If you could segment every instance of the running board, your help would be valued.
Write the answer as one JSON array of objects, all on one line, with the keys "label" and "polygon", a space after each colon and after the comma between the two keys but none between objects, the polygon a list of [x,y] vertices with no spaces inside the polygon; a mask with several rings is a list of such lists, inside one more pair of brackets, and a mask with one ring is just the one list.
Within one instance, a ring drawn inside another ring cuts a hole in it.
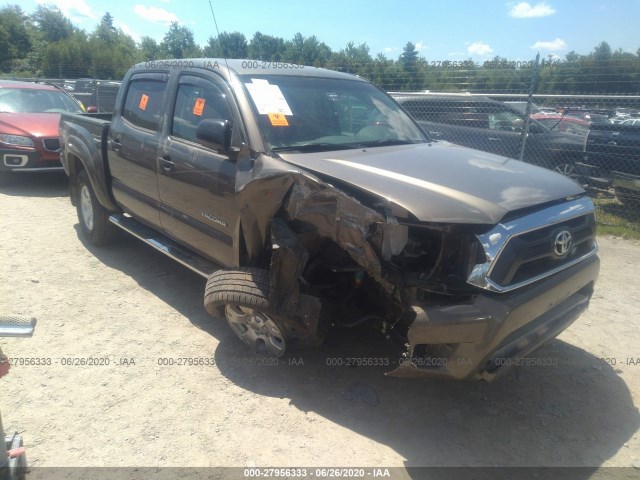
[{"label": "running board", "polygon": [[131,217],[120,214],[109,216],[109,221],[134,236],[198,274],[207,278],[215,271],[221,269],[218,265],[192,252],[176,242],[156,230],[145,225]]}]

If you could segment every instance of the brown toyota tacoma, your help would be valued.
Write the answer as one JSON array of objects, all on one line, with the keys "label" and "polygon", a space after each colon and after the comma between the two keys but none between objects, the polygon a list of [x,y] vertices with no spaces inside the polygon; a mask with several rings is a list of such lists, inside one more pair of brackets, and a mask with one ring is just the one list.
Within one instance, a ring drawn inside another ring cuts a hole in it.
[{"label": "brown toyota tacoma", "polygon": [[429,138],[406,112],[381,89],[356,76],[304,66],[248,60],[193,59],[149,62],[131,67],[120,89],[113,115],[63,114],[61,119],[62,161],[70,179],[72,203],[77,207],[80,226],[89,242],[106,245],[121,228],[208,279],[203,304],[212,315],[225,318],[240,339],[258,351],[280,357],[291,344],[319,345],[330,329],[368,325],[377,328],[398,347],[401,360],[391,375],[491,380],[515,359],[526,355],[567,328],[588,305],[599,270],[593,204],[578,185],[562,175],[515,160]]}]

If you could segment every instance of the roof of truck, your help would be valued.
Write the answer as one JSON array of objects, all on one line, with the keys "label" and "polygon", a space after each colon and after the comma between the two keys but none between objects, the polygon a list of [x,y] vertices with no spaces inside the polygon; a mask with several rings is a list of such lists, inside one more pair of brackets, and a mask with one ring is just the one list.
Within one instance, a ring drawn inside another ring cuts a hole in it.
[{"label": "roof of truck", "polygon": [[193,58],[189,59],[175,59],[155,60],[138,63],[132,68],[153,70],[160,69],[181,69],[196,68],[230,70],[239,75],[282,75],[314,77],[337,78],[366,81],[357,75],[339,72],[331,70],[309,66],[283,62],[274,62],[258,60],[242,59],[200,58]]}]

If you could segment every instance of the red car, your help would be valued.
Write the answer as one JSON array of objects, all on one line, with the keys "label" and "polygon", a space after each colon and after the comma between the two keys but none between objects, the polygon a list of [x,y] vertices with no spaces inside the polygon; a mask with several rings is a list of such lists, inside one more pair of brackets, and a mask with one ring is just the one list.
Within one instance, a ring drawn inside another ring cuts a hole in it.
[{"label": "red car", "polygon": [[73,112],[80,113],[84,111],[83,105],[61,89],[48,84],[0,80],[0,187],[10,184],[14,172],[63,171],[60,161],[60,146],[58,128],[61,112]]}]

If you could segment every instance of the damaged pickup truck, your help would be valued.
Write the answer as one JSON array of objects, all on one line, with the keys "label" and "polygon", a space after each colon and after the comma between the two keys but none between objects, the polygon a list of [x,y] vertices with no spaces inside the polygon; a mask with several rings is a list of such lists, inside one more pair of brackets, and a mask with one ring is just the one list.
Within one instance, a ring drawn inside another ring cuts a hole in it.
[{"label": "damaged pickup truck", "polygon": [[112,117],[101,114],[63,114],[61,120],[62,157],[83,234],[92,244],[105,245],[122,228],[208,279],[203,304],[212,315],[224,317],[241,340],[261,352],[280,357],[291,343],[320,345],[330,328],[370,324],[398,346],[400,365],[391,375],[491,380],[515,359],[528,354],[569,326],[588,305],[599,270],[593,205],[579,185],[559,174],[518,161],[428,138],[409,115],[383,91],[360,77],[311,67],[258,61],[195,59],[138,64],[129,70],[120,89]]}]

